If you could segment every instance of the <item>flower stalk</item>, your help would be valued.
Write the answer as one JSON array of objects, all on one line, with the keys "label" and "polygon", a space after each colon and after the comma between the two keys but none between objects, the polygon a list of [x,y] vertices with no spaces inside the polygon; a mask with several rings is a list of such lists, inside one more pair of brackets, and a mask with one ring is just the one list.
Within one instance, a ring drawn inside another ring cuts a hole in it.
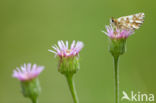
[{"label": "flower stalk", "polygon": [[125,53],[126,49],[125,45],[126,47],[126,40],[124,39],[118,40],[114,39],[116,40],[112,39],[110,39],[110,44],[109,42],[110,46],[109,44],[109,50],[113,57],[114,63],[114,87],[115,99],[115,103],[119,103],[119,70],[118,66],[119,60],[119,56]]},{"label": "flower stalk", "polygon": [[72,96],[74,103],[79,103],[79,101],[76,90],[74,81],[73,76],[73,74],[66,74],[65,77],[66,75],[67,82]]},{"label": "flower stalk", "polygon": [[32,101],[32,103],[38,103],[38,99],[37,98],[35,99],[31,99]]},{"label": "flower stalk", "polygon": [[114,87],[115,99],[115,103],[119,103],[119,70],[118,66],[119,56],[113,56],[114,62],[114,79],[115,77],[114,82],[115,86]]},{"label": "flower stalk", "polygon": [[119,56],[125,53],[126,49],[126,39],[118,39],[120,40],[116,39],[110,39],[109,48],[109,50],[113,57],[114,63],[114,87],[115,99],[115,103],[119,103],[119,70],[118,66],[119,60]]}]

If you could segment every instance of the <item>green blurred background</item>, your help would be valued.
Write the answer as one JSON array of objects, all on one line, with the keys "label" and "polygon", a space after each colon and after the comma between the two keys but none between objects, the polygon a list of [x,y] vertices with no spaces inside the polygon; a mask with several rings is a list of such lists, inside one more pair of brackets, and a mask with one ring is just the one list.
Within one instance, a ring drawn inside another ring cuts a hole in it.
[{"label": "green blurred background", "polygon": [[[46,70],[39,76],[42,88],[42,93],[39,98],[40,103],[72,103],[72,99],[65,79],[57,70],[57,61],[52,53],[48,52],[52,45],[56,44],[58,40],[69,40],[70,44],[74,40],[79,40],[84,42],[85,46],[80,54],[81,69],[75,76],[76,87],[79,95],[80,103],[113,103],[114,99],[113,62],[112,58],[108,51],[108,44],[107,37],[100,31],[104,30],[105,25],[109,23],[109,17],[118,17],[141,12],[145,12],[145,21],[142,27],[132,36],[128,38],[127,47],[127,51],[120,59],[120,96],[122,96],[122,92],[123,90],[130,94],[130,91],[145,93],[152,93],[156,95],[156,74],[155,76],[156,68],[156,33],[155,29],[156,21],[156,0],[0,0],[0,66],[0,103],[30,103],[29,99],[24,98],[20,91],[20,82],[16,79],[12,78],[12,70],[25,63],[35,63],[39,65],[44,65]],[[123,103],[130,103],[125,101]]]}]

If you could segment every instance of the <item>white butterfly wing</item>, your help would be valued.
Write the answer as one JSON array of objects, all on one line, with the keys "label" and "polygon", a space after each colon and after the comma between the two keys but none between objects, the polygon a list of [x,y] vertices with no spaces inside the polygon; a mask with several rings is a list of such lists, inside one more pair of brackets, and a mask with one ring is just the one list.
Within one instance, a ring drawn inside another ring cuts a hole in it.
[{"label": "white butterfly wing", "polygon": [[144,21],[144,13],[136,13],[138,14],[134,14],[132,15],[119,17],[117,20],[120,26],[123,27],[131,29],[139,29],[139,28],[142,24]]}]

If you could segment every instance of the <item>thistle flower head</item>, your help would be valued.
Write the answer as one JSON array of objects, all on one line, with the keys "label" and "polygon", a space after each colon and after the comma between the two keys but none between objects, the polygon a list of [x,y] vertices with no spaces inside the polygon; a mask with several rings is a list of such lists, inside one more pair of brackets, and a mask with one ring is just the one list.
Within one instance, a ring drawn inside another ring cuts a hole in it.
[{"label": "thistle flower head", "polygon": [[135,32],[133,31],[135,30],[130,29],[126,29],[118,28],[115,26],[110,24],[109,26],[106,26],[106,31],[107,32],[103,31],[109,38],[109,50],[112,55],[117,57],[118,56],[124,54],[126,50],[126,39]]},{"label": "thistle flower head", "polygon": [[48,50],[51,52],[55,54],[57,55],[55,56],[59,56],[59,60],[58,71],[62,73],[63,74],[69,74],[67,73],[73,74],[77,72],[79,68],[79,57],[78,55],[81,50],[83,47],[83,42],[79,41],[76,43],[77,42],[73,41],[70,47],[68,47],[68,42],[67,40],[65,44],[63,41],[58,41],[58,45],[59,46],[55,45],[51,47],[55,50],[54,51],[52,50]]},{"label": "thistle flower head", "polygon": [[106,31],[108,32],[103,31],[101,32],[104,32],[106,35],[112,39],[125,39],[134,33],[134,30],[128,29],[130,30],[126,29],[128,30],[124,29],[119,29],[115,27],[114,28],[111,24],[110,26],[106,26]]},{"label": "thistle flower head", "polygon": [[59,46],[55,45],[51,47],[55,50],[54,51],[52,50],[47,50],[55,54],[60,57],[70,57],[78,55],[81,50],[83,47],[83,42],[79,41],[76,43],[74,40],[69,48],[68,43],[68,41],[65,42],[65,43],[61,40],[62,41],[58,41],[58,45]]},{"label": "thistle flower head", "polygon": [[14,77],[20,80],[20,81],[24,81],[31,80],[35,78],[43,71],[44,67],[42,66],[37,66],[36,64],[32,65],[30,63],[26,65],[25,63],[23,66],[21,66],[20,70],[17,66],[16,70],[13,71],[13,77]]}]

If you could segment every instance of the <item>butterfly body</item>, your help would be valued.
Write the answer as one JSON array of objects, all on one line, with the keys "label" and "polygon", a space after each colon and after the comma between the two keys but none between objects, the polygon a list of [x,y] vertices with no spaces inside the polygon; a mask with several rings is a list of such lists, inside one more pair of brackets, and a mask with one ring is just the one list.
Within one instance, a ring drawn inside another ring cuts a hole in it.
[{"label": "butterfly body", "polygon": [[134,29],[139,29],[142,24],[144,21],[144,13],[139,13],[135,14],[127,16],[120,17],[116,19],[115,18],[111,18],[111,24],[120,29],[127,29],[125,30],[129,29],[136,30]]}]

